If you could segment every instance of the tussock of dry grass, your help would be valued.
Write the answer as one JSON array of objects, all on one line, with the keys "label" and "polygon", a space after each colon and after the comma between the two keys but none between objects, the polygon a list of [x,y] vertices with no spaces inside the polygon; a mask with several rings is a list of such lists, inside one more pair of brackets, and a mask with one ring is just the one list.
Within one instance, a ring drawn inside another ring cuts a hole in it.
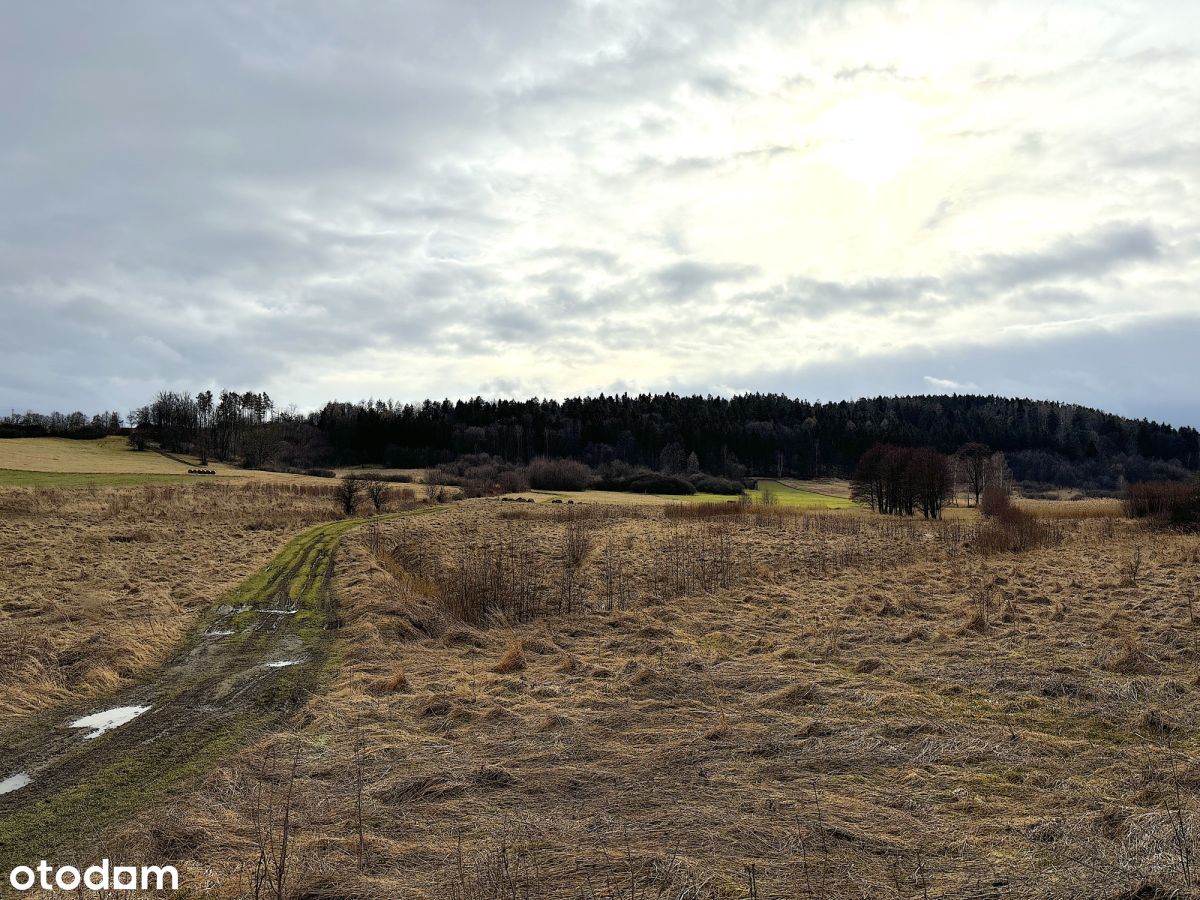
[{"label": "tussock of dry grass", "polygon": [[493,672],[499,674],[507,674],[524,670],[527,666],[523,645],[519,640],[509,645],[501,659],[491,668]]}]

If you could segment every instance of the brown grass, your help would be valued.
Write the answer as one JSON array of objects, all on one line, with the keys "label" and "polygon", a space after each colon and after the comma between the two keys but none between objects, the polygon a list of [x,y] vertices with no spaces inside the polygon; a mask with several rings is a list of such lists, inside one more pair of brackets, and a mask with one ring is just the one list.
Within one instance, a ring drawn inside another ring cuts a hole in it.
[{"label": "brown grass", "polygon": [[527,666],[523,643],[518,640],[508,646],[500,660],[492,667],[492,671],[498,674],[508,674],[524,670]]},{"label": "brown grass", "polygon": [[1022,499],[1013,502],[1017,507],[1043,519],[1092,519],[1119,518],[1123,513],[1121,500],[1114,498],[1097,498],[1081,500],[1032,500]]},{"label": "brown grass", "polygon": [[[344,623],[342,663],[326,693],[312,698],[295,720],[295,735],[275,735],[222,766],[170,811],[156,810],[112,839],[126,854],[179,864],[188,883],[217,898],[245,895],[262,827],[251,800],[279,787],[260,762],[273,745],[298,746],[292,886],[295,896],[524,898],[1101,896],[1193,894],[1200,769],[1194,762],[1200,714],[1190,598],[1195,590],[1197,539],[1179,534],[1146,537],[1135,525],[1066,519],[1058,544],[984,556],[972,548],[973,523],[892,522],[870,517],[732,516],[685,523],[635,509],[593,524],[591,551],[576,569],[579,604],[569,613],[550,607],[523,621],[462,622],[443,607],[436,585],[467,548],[509,543],[526,556],[548,596],[556,596],[568,522],[551,515],[502,518],[503,504],[472,500],[439,515],[387,523],[347,538],[335,581]],[[695,574],[682,592],[660,590],[664,560],[709,571],[724,546],[739,564],[728,583]],[[1145,548],[1137,582],[1127,584],[1120,571],[1136,545]],[[616,570],[626,582],[625,603],[613,604],[605,588]],[[352,827],[359,786],[363,800],[364,854]],[[402,668],[407,691],[379,690]],[[519,653],[524,668],[502,664]]]},{"label": "brown grass", "polygon": [[0,599],[0,724],[64,702],[112,691],[160,664],[193,624],[197,615],[269,560],[289,536],[307,526],[334,517],[324,488],[251,483],[211,484],[75,490],[17,489],[0,491]]}]

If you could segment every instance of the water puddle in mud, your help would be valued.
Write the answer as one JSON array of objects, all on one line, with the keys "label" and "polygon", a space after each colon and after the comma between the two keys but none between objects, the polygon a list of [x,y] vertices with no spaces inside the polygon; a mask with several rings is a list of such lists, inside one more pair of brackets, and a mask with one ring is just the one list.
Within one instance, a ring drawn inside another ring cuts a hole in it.
[{"label": "water puddle in mud", "polygon": [[205,636],[212,637],[221,637],[233,635],[236,632],[232,629],[220,629],[218,630],[211,630],[205,633]]},{"label": "water puddle in mud", "polygon": [[261,609],[256,611],[263,614],[288,615],[295,615],[298,610],[290,609]]},{"label": "water puddle in mud", "polygon": [[21,789],[31,783],[32,779],[26,772],[19,772],[0,781],[0,795],[10,793]]},{"label": "water puddle in mud", "polygon": [[305,661],[303,658],[296,659],[284,660],[267,663],[266,662],[265,667],[270,668],[283,668],[299,664]]},{"label": "water puddle in mud", "polygon": [[106,732],[125,724],[148,711],[152,707],[146,706],[129,706],[115,708],[83,717],[70,723],[69,727],[93,729],[91,733],[84,736],[88,740],[97,738]]}]

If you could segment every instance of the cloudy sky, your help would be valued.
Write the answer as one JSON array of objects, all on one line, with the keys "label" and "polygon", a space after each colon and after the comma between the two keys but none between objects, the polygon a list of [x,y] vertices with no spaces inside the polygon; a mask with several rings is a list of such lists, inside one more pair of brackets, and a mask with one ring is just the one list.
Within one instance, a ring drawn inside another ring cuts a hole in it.
[{"label": "cloudy sky", "polygon": [[306,409],[331,399],[559,395],[605,391],[778,391],[819,400],[885,393],[991,392],[1078,401],[1132,415],[1200,425],[1200,4],[1192,2],[847,2],[747,0],[408,0],[328,3],[51,0],[3,5],[0,28],[0,407],[89,410],[142,403],[157,387],[262,389]]}]

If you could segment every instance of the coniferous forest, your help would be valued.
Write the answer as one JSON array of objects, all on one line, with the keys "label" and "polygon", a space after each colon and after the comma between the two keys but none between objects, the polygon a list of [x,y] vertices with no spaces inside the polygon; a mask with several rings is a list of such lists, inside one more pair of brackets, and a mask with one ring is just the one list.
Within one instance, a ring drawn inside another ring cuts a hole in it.
[{"label": "coniferous forest", "polygon": [[314,412],[280,411],[265,393],[205,392],[198,394],[160,392],[152,402],[127,414],[13,414],[0,424],[2,435],[56,434],[85,436],[131,430],[171,449],[194,449],[219,459],[296,468],[363,464],[393,467],[424,467],[479,453],[520,465],[536,457],[571,458],[598,468],[612,463],[672,472],[694,468],[723,477],[738,478],[751,474],[809,477],[848,475],[864,452],[878,444],[933,448],[948,453],[971,441],[1005,453],[1016,480],[1069,487],[1111,489],[1126,481],[1187,477],[1200,467],[1200,439],[1196,429],[1131,419],[1073,404],[975,395],[887,397],[820,403],[774,394],[749,394],[730,397],[657,395],[583,397],[563,400],[444,400],[410,404],[387,401],[331,402]]}]

